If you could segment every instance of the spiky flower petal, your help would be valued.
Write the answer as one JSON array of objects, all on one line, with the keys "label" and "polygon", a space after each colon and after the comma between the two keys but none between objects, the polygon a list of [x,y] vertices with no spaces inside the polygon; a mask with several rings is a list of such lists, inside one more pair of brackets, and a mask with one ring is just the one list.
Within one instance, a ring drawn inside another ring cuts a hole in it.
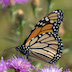
[{"label": "spiky flower petal", "polygon": [[3,60],[3,57],[1,57],[0,64],[0,72],[7,72],[6,62]]},{"label": "spiky flower petal", "polygon": [[45,68],[41,69],[41,72],[62,72],[62,68],[58,68],[55,66],[53,67],[52,65],[48,67],[46,66]]},{"label": "spiky flower petal", "polygon": [[9,68],[13,68],[17,70],[23,71],[30,72],[31,68],[31,66],[30,62],[29,62],[25,59],[22,57],[23,58],[18,57],[18,58],[15,56],[8,60],[9,62],[9,63],[7,67]]}]

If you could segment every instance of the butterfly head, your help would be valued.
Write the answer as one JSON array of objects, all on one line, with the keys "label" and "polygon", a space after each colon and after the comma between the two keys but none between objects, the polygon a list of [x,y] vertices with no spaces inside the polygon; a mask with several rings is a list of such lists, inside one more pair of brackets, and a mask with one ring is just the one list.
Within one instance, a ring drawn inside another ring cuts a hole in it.
[{"label": "butterfly head", "polygon": [[26,45],[21,45],[17,47],[16,46],[16,50],[21,52],[21,53],[25,55],[28,54],[29,54],[29,47],[24,46]]}]

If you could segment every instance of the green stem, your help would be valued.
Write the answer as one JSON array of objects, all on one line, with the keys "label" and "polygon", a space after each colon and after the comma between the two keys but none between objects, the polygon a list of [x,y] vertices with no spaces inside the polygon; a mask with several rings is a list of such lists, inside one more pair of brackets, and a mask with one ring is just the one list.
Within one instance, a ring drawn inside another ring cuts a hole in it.
[{"label": "green stem", "polygon": [[20,20],[20,38],[21,42],[22,42],[23,30],[22,20]]},{"label": "green stem", "polygon": [[14,21],[14,17],[13,12],[14,14],[14,8],[11,8],[10,11],[10,19],[13,24]]},{"label": "green stem", "polygon": [[37,18],[36,11],[36,5],[32,3],[31,6],[32,4],[32,9],[35,20]]},{"label": "green stem", "polygon": [[52,0],[46,0],[48,1],[48,5],[47,14],[49,13],[50,9],[50,7]]},{"label": "green stem", "polygon": [[14,14],[16,10],[14,9],[16,8],[11,8],[10,11],[10,19],[12,26],[13,24],[14,29],[13,32],[14,30],[14,35],[19,39],[20,38],[18,34],[17,33],[18,31],[17,26],[15,22],[15,14]]}]

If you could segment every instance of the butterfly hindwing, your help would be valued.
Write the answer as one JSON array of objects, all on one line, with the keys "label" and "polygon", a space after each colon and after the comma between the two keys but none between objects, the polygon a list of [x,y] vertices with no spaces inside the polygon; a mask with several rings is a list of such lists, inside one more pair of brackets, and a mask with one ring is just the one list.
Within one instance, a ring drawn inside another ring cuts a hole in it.
[{"label": "butterfly hindwing", "polygon": [[43,60],[49,63],[54,63],[58,61],[60,57],[61,57],[63,44],[61,39],[58,34],[56,34],[52,32],[53,33],[49,32],[48,33],[44,33],[37,36],[38,37],[33,38],[29,41],[30,42],[26,44],[29,48],[30,46],[30,51],[29,55],[33,57],[38,58],[38,59]]}]

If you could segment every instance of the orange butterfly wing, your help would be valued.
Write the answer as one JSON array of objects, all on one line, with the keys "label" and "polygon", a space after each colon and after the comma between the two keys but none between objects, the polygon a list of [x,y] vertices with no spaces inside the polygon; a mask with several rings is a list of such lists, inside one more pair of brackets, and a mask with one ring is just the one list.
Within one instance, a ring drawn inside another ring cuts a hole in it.
[{"label": "orange butterfly wing", "polygon": [[30,34],[27,38],[23,44],[27,44],[25,43],[29,42],[29,40],[30,40],[34,37],[35,37],[40,34],[47,32],[53,32],[58,33],[59,27],[61,23],[63,20],[63,14],[62,10],[56,10],[54,11],[49,14],[47,14],[49,15],[40,20],[33,30],[32,30]]}]

